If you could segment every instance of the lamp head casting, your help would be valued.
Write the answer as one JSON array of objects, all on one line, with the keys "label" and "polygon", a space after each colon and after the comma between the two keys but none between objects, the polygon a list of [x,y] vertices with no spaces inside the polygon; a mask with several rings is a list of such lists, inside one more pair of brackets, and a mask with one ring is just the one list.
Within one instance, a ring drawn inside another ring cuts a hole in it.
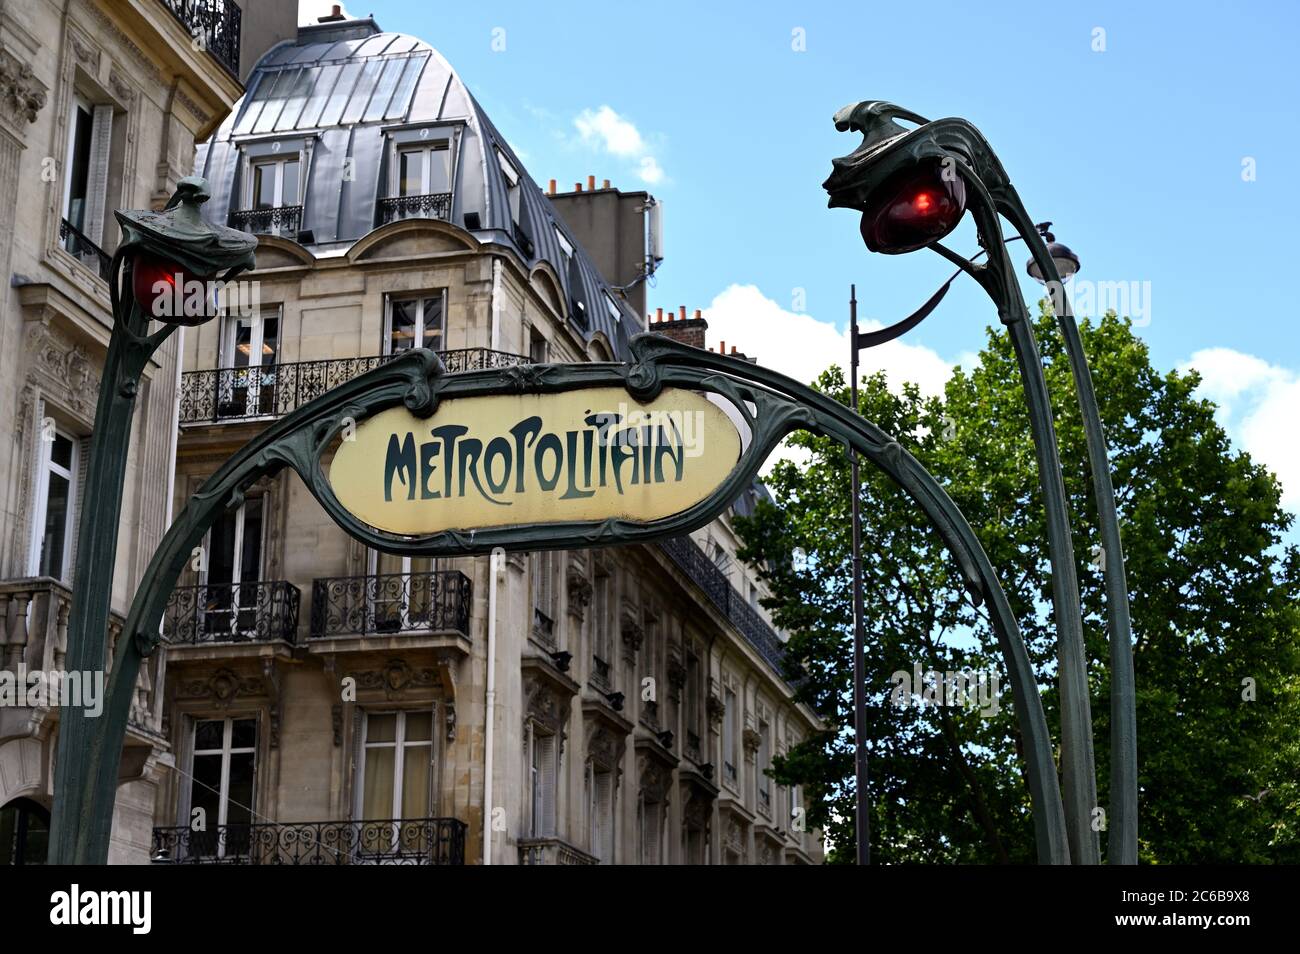
[{"label": "lamp head casting", "polygon": [[256,237],[246,232],[204,221],[199,207],[211,197],[205,178],[192,176],[181,179],[163,211],[139,210],[114,212],[124,236],[117,253],[129,262],[132,274],[131,287],[136,301],[143,311],[167,323],[186,325],[200,324],[215,316],[215,303],[206,302],[209,296],[204,292],[205,306],[198,309],[161,309],[154,306],[167,300],[178,301],[192,282],[208,283],[217,278],[228,279],[240,272],[255,267]]},{"label": "lamp head casting", "polygon": [[[938,143],[934,132],[938,125],[898,106],[881,101],[866,101],[842,108],[833,119],[838,130],[863,132],[863,142],[849,155],[832,160],[833,172],[822,185],[830,195],[829,206],[852,208],[862,212],[861,233],[869,251],[898,255],[920,249],[944,237],[958,225],[966,208],[966,186],[957,164],[961,157]],[[896,119],[917,123],[915,128],[904,127]]]}]

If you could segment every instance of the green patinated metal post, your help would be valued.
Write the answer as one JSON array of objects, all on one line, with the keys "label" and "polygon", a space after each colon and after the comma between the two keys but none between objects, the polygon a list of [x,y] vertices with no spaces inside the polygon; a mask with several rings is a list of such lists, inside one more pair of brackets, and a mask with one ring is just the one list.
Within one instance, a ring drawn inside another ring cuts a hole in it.
[{"label": "green patinated metal post", "polygon": [[[204,179],[184,178],[164,211],[116,212],[124,237],[112,261],[110,288],[114,325],[105,361],[86,476],[88,491],[96,502],[79,524],[73,595],[68,624],[66,666],[69,671],[103,671],[106,665],[108,624],[126,465],[138,383],[152,355],[181,323],[198,323],[177,315],[152,315],[142,310],[133,290],[136,268],[145,262],[171,269],[172,278],[210,279],[225,271],[224,279],[252,265],[256,240],[248,234],[203,223],[198,208],[208,197]],[[77,705],[61,709],[48,861],[52,863],[84,863],[105,861],[113,802],[89,798],[98,767],[109,766],[115,784],[130,699],[139,667],[114,667],[108,677],[110,706],[93,720]],[[104,852],[93,856],[87,852],[91,831],[103,831]],[[150,334],[150,323],[157,317],[163,326]],[[132,642],[130,630],[123,632],[120,644]],[[123,729],[114,735],[108,727],[118,721]]]},{"label": "green patinated metal post", "polygon": [[[930,120],[882,101],[865,101],[843,109],[835,116],[836,128],[863,132],[863,143],[852,154],[834,161],[835,170],[825,184],[833,205],[868,211],[876,191],[893,176],[930,160],[942,162],[969,185],[977,198],[973,211],[988,264],[978,266],[934,242],[929,245],[976,279],[991,297],[1011,337],[1020,368],[1038,460],[1039,480],[1046,508],[1055,618],[1058,630],[1058,675],[1061,689],[1062,771],[1072,859],[1075,863],[1097,863],[1100,854],[1093,822],[1097,802],[1090,707],[1076,567],[1050,401],[1032,326],[1001,233],[999,215],[1007,216],[1027,243],[1050,288],[1063,288],[1057,269],[990,145],[973,125],[961,119]],[[1112,764],[1109,862],[1134,865],[1137,859],[1136,717],[1129,608],[1123,556],[1106,447],[1089,370],[1073,317],[1063,294],[1054,294],[1058,322],[1063,334],[1084,423],[1103,545],[1112,685]],[[891,331],[877,334],[882,341],[919,323],[945,293],[947,284],[921,310]],[[900,118],[918,125],[911,130],[894,121]]]}]

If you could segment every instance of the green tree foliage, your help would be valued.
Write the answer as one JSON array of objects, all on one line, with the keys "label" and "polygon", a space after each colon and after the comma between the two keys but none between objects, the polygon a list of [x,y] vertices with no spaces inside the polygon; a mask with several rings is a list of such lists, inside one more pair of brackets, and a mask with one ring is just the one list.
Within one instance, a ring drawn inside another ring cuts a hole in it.
[{"label": "green tree foliage", "polygon": [[[1280,542],[1293,517],[1281,508],[1279,483],[1264,468],[1231,447],[1210,403],[1196,398],[1197,374],[1159,373],[1127,321],[1112,316],[1081,326],[1111,454],[1131,598],[1138,700],[1141,858],[1158,863],[1300,861],[1300,608],[1300,554]],[[1010,687],[987,616],[967,598],[948,553],[915,506],[882,474],[864,463],[862,489],[866,645],[873,859],[885,862],[1032,862],[1036,856]],[[809,822],[824,826],[833,845],[832,860],[851,861],[853,834],[849,462],[842,446],[803,432],[792,437],[806,463],[779,462],[768,482],[776,498],[739,523],[744,558],[765,574],[774,596],[767,602],[807,677],[801,692],[828,717],[828,729],[774,762],[777,780],[807,786]],[[942,397],[925,398],[911,385],[895,394],[880,374],[867,379],[860,394],[860,412],[902,442],[940,480],[969,519],[1000,575],[1033,659],[1052,734],[1059,741],[1056,657],[1044,515],[1016,361],[1006,334],[991,329],[976,368],[954,371]],[[1067,361],[1053,319],[1045,307],[1036,324],[1053,399],[1083,600],[1100,802],[1105,807],[1109,780],[1109,687],[1104,582],[1085,440]],[[995,715],[962,707],[893,705],[891,673],[980,669],[1000,674],[1002,707]],[[846,377],[832,366],[815,385],[847,404]]]}]

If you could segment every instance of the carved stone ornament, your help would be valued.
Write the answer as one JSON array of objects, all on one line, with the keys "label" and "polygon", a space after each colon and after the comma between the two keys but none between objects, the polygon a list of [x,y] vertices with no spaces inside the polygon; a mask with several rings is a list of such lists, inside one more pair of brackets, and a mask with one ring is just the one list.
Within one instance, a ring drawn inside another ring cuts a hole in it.
[{"label": "carved stone ornament", "polygon": [[568,612],[580,620],[583,618],[585,609],[590,605],[594,590],[592,583],[587,578],[586,574],[577,567],[570,565],[567,570]]},{"label": "carved stone ornament", "polygon": [[724,701],[715,693],[711,693],[708,697],[706,703],[706,709],[710,726],[716,729],[721,725],[725,712],[726,707]]},{"label": "carved stone ornament", "polygon": [[587,756],[592,763],[606,770],[615,772],[615,784],[617,785],[622,773],[622,757],[624,750],[624,739],[607,726],[595,723],[589,729],[587,745]]},{"label": "carved stone ornament", "polygon": [[6,118],[16,123],[34,123],[37,115],[47,102],[47,89],[34,75],[30,66],[21,61],[6,49],[0,46],[0,106]]},{"label": "carved stone ornament", "polygon": [[671,783],[671,772],[660,763],[645,756],[640,756],[638,760],[638,774],[640,781],[640,793],[648,803],[664,803]]},{"label": "carved stone ornament", "polygon": [[742,738],[743,744],[747,760],[753,759],[759,747],[761,739],[760,733],[756,730],[751,728],[747,728],[743,731]]},{"label": "carved stone ornament", "polygon": [[262,696],[265,691],[262,680],[256,677],[245,677],[228,668],[222,668],[205,678],[192,679],[183,681],[177,692],[177,698],[184,700],[207,700],[219,708],[226,708],[241,696]]},{"label": "carved stone ornament", "polygon": [[351,673],[359,690],[382,690],[389,699],[393,698],[410,689],[428,689],[438,685],[438,676],[432,668],[413,669],[404,659],[394,658],[389,661],[383,669]]},{"label": "carved stone ornament", "polygon": [[525,702],[525,721],[532,721],[548,729],[562,737],[567,720],[568,703],[550,683],[529,672],[524,678],[523,683]]},{"label": "carved stone ornament", "polygon": [[28,379],[39,383],[46,392],[56,394],[62,403],[74,412],[89,416],[93,411],[97,397],[100,376],[88,353],[81,343],[71,341],[44,323],[34,323],[28,334],[28,351],[32,359],[28,369]]},{"label": "carved stone ornament", "polygon": [[620,630],[625,649],[633,656],[639,651],[644,637],[644,630],[636,616],[635,612],[629,607],[625,606],[620,616]]}]

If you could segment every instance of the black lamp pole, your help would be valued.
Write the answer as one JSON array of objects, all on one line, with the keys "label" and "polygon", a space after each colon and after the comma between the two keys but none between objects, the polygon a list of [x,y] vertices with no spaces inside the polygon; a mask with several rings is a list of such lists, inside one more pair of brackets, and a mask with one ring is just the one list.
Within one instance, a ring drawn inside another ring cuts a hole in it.
[{"label": "black lamp pole", "polygon": [[[853,689],[855,753],[855,804],[856,860],[859,865],[870,864],[870,824],[869,783],[864,675],[863,593],[861,549],[860,479],[858,453],[850,448],[851,480],[852,591],[854,628],[853,645]],[[857,320],[856,285],[851,285],[850,310],[850,329],[851,351],[850,394],[852,410],[856,414],[860,413],[858,394],[859,338]]]}]

